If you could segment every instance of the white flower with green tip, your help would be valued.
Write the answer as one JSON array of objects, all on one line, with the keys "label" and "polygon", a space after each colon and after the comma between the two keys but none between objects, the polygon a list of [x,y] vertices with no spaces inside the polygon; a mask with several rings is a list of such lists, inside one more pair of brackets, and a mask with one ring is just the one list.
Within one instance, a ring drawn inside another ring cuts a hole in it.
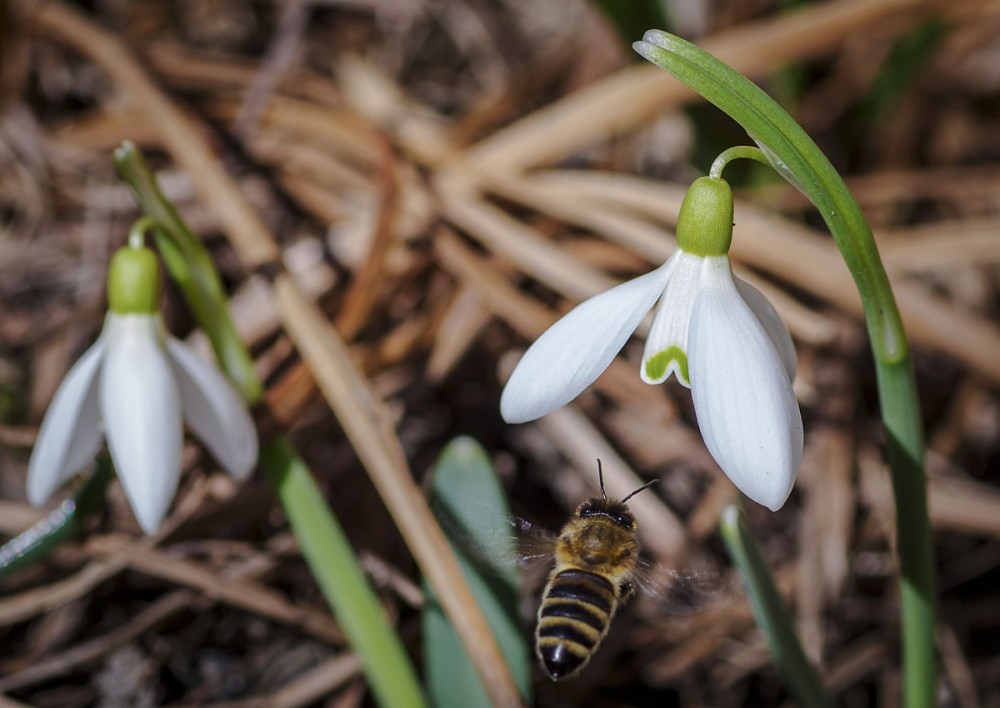
[{"label": "white flower with green tip", "polygon": [[581,303],[544,333],[525,353],[506,385],[501,398],[501,414],[508,423],[523,423],[538,418],[572,401],[606,369],[655,303],[659,302],[645,348],[640,376],[648,383],[661,383],[673,373],[684,386],[691,388],[697,421],[708,450],[733,483],[750,498],[775,511],[782,506],[791,491],[803,453],[803,431],[800,412],[790,383],[796,372],[796,351],[787,330],[768,300],[757,290],[733,275],[727,255],[732,235],[733,204],[730,188],[724,180],[707,177],[695,181],[684,198],[677,226],[678,247],[661,267]]},{"label": "white flower with green tip", "polygon": [[257,460],[258,444],[254,423],[243,401],[222,374],[187,345],[167,334],[158,313],[159,269],[154,252],[142,247],[125,247],[114,254],[109,271],[109,310],[100,337],[70,370],[60,386],[41,425],[28,468],[27,493],[30,503],[40,505],[93,458],[106,437],[112,460],[140,526],[150,535],[157,530],[175,495],[180,476],[184,420],[230,475],[243,482],[250,474]]}]

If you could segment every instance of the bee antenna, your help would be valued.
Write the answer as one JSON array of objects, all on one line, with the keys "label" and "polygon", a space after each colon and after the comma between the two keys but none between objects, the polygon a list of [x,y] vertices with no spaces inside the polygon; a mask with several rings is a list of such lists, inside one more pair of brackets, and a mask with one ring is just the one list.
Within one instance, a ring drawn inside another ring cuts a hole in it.
[{"label": "bee antenna", "polygon": [[605,490],[603,480],[603,473],[601,460],[598,458],[597,460],[599,476],[599,484],[601,493],[603,500],[607,501],[607,496]]},{"label": "bee antenna", "polygon": [[620,501],[623,503],[637,494],[642,491],[660,482],[658,478],[650,481],[640,487],[627,495]]}]

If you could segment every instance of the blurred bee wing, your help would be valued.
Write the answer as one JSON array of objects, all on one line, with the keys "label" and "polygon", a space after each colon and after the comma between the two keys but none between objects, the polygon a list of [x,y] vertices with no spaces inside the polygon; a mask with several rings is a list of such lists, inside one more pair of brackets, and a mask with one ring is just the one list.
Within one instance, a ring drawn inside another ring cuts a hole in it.
[{"label": "blurred bee wing", "polygon": [[704,610],[715,603],[732,598],[732,591],[722,577],[715,571],[689,572],[682,572],[659,565],[652,565],[643,559],[633,579],[640,593],[653,603],[658,611],[679,615],[693,614]]},{"label": "blurred bee wing", "polygon": [[527,568],[542,560],[552,558],[552,535],[533,526],[528,520],[512,515],[506,515],[504,524],[500,527],[484,522],[480,524],[477,520],[495,518],[497,511],[494,507],[475,510],[460,520],[444,506],[432,498],[431,508],[446,535],[459,550],[484,571],[498,575],[504,575],[514,570]]},{"label": "blurred bee wing", "polygon": [[502,537],[475,541],[469,538],[462,544],[463,550],[479,565],[485,569],[501,573],[507,572],[512,569],[528,570],[544,562],[551,562],[554,557],[554,537],[546,532],[532,528],[530,532],[524,533],[522,524],[528,524],[523,519],[511,516],[510,521],[512,528],[522,529],[522,533],[512,533]]},{"label": "blurred bee wing", "polygon": [[548,530],[532,524],[523,518],[512,515],[509,519],[510,525],[517,530],[517,562],[519,567],[523,569],[529,569],[543,562],[550,562],[554,557],[554,551],[556,536]]}]

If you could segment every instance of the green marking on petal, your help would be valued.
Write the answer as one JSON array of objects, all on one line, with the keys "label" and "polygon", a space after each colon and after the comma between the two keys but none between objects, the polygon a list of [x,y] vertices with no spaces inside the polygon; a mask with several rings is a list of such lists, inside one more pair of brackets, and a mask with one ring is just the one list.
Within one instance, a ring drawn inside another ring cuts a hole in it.
[{"label": "green marking on petal", "polygon": [[678,377],[684,385],[688,385],[689,381],[688,370],[688,362],[686,354],[679,346],[673,345],[659,352],[646,361],[645,368],[647,377],[654,380],[658,380],[664,378],[671,362],[677,361],[679,372]]}]

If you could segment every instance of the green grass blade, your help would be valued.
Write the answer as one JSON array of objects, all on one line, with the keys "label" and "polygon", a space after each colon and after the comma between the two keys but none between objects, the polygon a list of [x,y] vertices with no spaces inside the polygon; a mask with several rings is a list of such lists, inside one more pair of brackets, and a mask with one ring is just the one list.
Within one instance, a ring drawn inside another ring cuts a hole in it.
[{"label": "green grass blade", "polygon": [[363,667],[379,704],[387,708],[426,706],[419,683],[407,656],[377,597],[369,584],[340,526],[330,512],[310,472],[287,441],[281,439],[267,444],[261,452],[261,463],[276,489],[288,516],[302,553]]},{"label": "green grass blade", "polygon": [[102,505],[106,488],[112,476],[114,468],[109,455],[105,452],[98,459],[95,469],[74,497],[66,500],[39,522],[0,547],[0,577],[29,566],[43,559],[79,531],[85,519]]},{"label": "green grass blade", "polygon": [[814,668],[805,655],[792,626],[792,620],[755,542],[743,523],[737,506],[728,506],[723,513],[720,528],[727,549],[745,584],[757,624],[765,638],[771,652],[776,667],[789,691],[802,708],[833,708],[834,703],[825,690]]}]

